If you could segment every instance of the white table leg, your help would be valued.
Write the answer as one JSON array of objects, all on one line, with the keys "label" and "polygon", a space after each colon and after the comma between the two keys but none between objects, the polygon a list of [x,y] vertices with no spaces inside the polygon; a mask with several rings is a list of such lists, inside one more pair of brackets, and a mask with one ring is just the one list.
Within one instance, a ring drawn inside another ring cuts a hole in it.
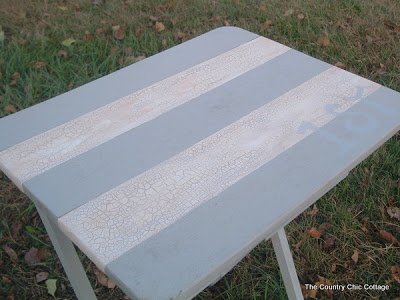
[{"label": "white table leg", "polygon": [[49,219],[44,211],[37,207],[38,212],[47,231],[54,247],[68,277],[78,299],[81,300],[95,300],[97,299],[79,258],[72,243],[57,226]]},{"label": "white table leg", "polygon": [[304,299],[302,293],[292,256],[290,250],[286,235],[283,226],[271,237],[275,253],[276,254],[280,269],[283,279],[288,296],[289,300],[297,300]]}]

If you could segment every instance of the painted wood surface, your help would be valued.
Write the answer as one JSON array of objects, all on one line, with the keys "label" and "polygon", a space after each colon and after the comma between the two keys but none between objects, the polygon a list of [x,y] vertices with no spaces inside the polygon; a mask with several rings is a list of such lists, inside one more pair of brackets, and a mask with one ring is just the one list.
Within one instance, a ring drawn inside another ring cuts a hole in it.
[{"label": "painted wood surface", "polygon": [[[190,298],[224,274],[259,242],[275,233],[341,180],[357,164],[400,129],[400,98],[398,93],[343,70],[333,67],[272,41],[236,28],[226,28],[202,36],[190,42],[191,47],[183,45],[137,64],[136,71],[124,71],[107,76],[96,83],[41,104],[41,111],[35,107],[0,120],[0,169],[35,202],[40,204],[42,213],[76,244],[131,297],[151,299]],[[47,120],[49,111],[65,110],[58,120]],[[119,92],[107,92],[118,78],[123,78]],[[155,62],[162,63],[159,76],[150,78]],[[4,135],[4,127],[14,124],[14,138]],[[144,79],[130,85],[131,75],[141,73]],[[83,110],[76,114],[71,112],[78,101],[83,101]],[[197,47],[204,49],[192,58],[189,50]],[[69,100],[74,104],[69,109],[60,99]],[[27,124],[36,124],[25,130],[23,124],[25,116]],[[177,58],[176,53],[182,55],[183,63]]]}]

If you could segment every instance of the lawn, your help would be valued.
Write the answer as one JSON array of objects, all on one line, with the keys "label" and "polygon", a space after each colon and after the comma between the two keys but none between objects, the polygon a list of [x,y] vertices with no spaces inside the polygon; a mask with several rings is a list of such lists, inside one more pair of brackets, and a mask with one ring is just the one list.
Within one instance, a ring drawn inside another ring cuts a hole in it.
[{"label": "lawn", "polygon": [[[174,1],[118,0],[0,0],[0,118],[77,87],[220,26],[237,26],[267,37],[300,51],[396,90],[400,92],[400,0],[334,0],[240,1],[178,0]],[[305,298],[326,299],[396,299],[400,294],[400,210],[400,134],[398,133],[349,174],[349,176],[286,227],[299,278],[302,285],[321,282],[335,284],[389,284],[389,291],[363,290],[352,290],[314,293],[304,290]],[[62,299],[76,299],[33,204],[0,171],[0,236],[1,240],[0,261],[0,299],[53,299],[46,287],[46,279],[56,279],[56,297]],[[196,299],[287,299],[271,242],[263,242],[216,284],[204,290]],[[85,269],[99,299],[127,299],[121,291],[95,270],[95,266],[81,253]],[[32,262],[32,247],[39,249]]]}]

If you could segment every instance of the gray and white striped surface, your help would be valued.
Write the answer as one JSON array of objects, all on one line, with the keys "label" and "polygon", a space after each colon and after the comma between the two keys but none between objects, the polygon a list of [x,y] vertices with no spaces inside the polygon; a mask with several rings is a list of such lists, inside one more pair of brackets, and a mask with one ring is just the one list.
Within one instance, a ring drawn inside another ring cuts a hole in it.
[{"label": "gray and white striped surface", "polygon": [[71,240],[131,296],[143,299],[191,298],[208,284],[224,274],[259,242],[290,221],[338,182],[357,164],[400,129],[400,97],[398,93],[373,82],[322,62],[275,42],[238,28],[225,27],[213,31],[67,93],[7,117],[0,119],[0,169],[35,202],[44,206],[51,217]]}]

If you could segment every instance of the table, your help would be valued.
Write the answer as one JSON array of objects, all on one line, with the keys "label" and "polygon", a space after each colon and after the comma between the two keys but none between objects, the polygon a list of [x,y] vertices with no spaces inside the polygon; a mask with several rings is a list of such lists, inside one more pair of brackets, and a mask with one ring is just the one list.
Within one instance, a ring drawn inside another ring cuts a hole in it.
[{"label": "table", "polygon": [[339,182],[358,164],[400,129],[400,98],[399,93],[270,40],[239,28],[224,26],[64,94],[1,119],[0,124],[0,168],[35,204],[79,300],[96,298],[75,251],[73,242],[130,297],[141,299],[189,299],[223,276],[261,241],[271,238],[277,257],[289,299],[303,299],[284,229],[287,224]]}]

